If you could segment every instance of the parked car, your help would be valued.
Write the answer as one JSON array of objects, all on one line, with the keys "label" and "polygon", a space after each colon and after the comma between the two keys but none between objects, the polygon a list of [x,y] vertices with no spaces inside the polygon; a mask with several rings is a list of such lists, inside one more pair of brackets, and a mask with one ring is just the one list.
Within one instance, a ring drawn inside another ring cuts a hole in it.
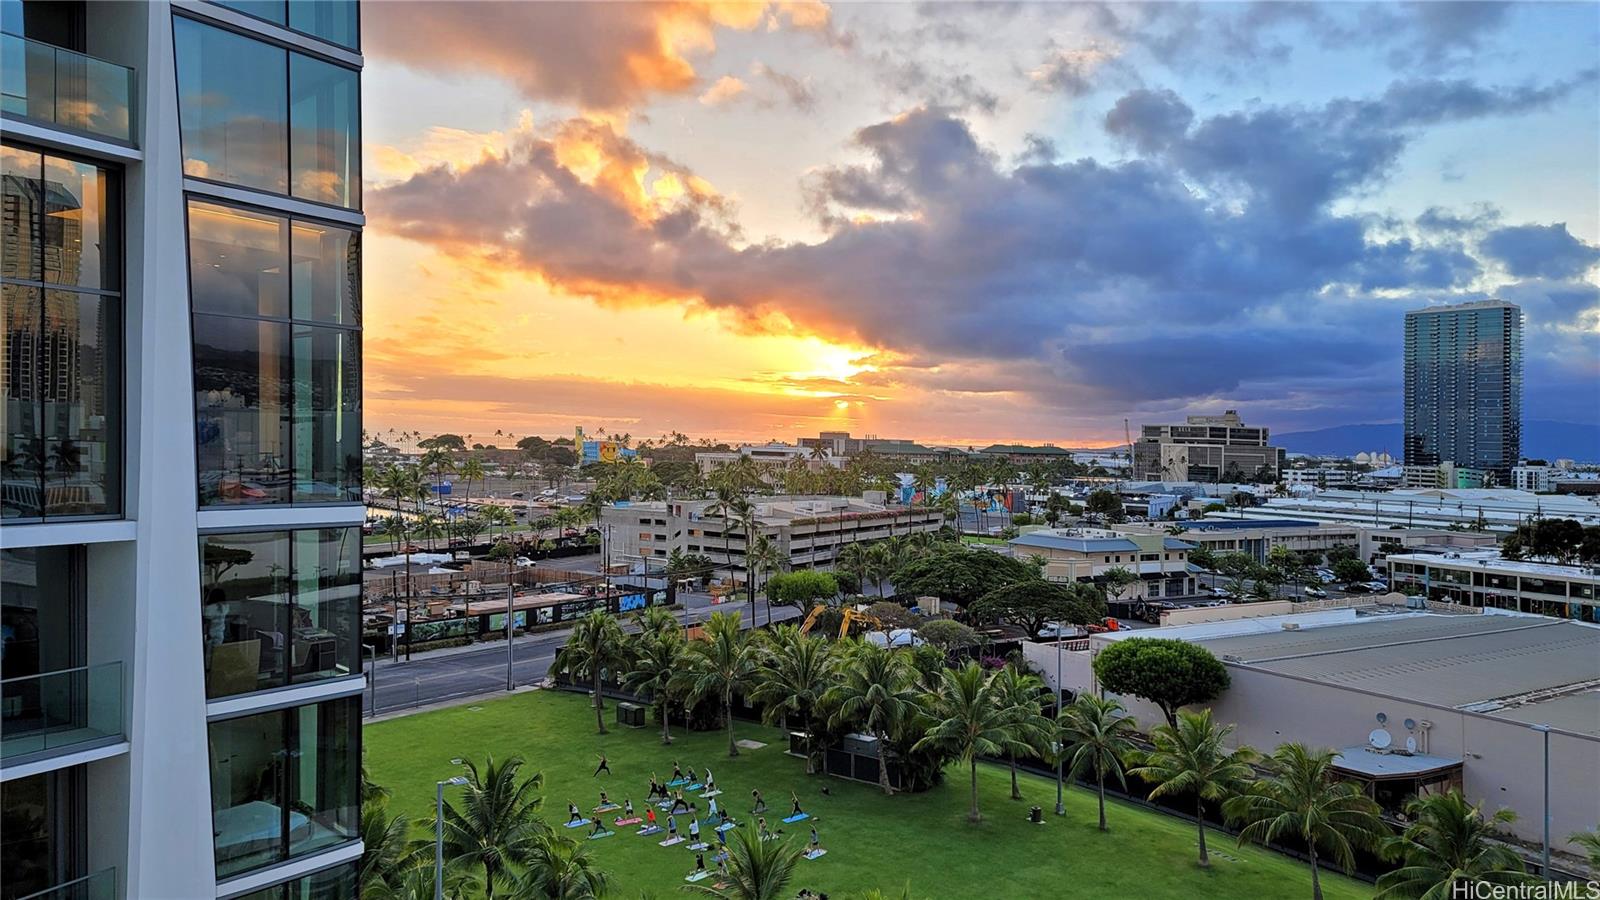
[{"label": "parked car", "polygon": [[1304,591],[1305,596],[1313,598],[1325,598],[1327,595],[1326,591],[1314,586],[1307,586]]},{"label": "parked car", "polygon": [[1213,596],[1215,598],[1225,600],[1230,600],[1234,598],[1234,594],[1229,590],[1225,588],[1219,588],[1214,591]]},{"label": "parked car", "polygon": [[1048,623],[1039,631],[1039,638],[1076,637],[1080,634],[1079,626],[1068,624]]},{"label": "parked car", "polygon": [[1386,582],[1379,580],[1375,580],[1366,582],[1366,586],[1373,592],[1378,593],[1387,593],[1389,590],[1389,586]]},{"label": "parked car", "polygon": [[1351,594],[1365,594],[1373,592],[1368,584],[1361,582],[1353,582],[1344,586],[1344,591]]}]

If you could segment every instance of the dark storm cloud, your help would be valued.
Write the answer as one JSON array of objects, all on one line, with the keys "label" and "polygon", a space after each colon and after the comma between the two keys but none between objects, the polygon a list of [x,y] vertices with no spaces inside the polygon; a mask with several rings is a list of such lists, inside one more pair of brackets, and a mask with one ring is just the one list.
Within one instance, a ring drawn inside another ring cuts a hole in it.
[{"label": "dark storm cloud", "polygon": [[1600,262],[1600,248],[1583,242],[1570,233],[1565,223],[1556,223],[1548,225],[1529,224],[1500,228],[1490,232],[1482,243],[1482,249],[1489,256],[1503,263],[1513,276],[1565,279],[1578,277]]},{"label": "dark storm cloud", "polygon": [[[1176,94],[1141,92],[1119,101],[1106,125],[1145,155],[1114,164],[1035,153],[1008,164],[981,144],[953,110],[925,106],[857,131],[851,140],[866,162],[812,172],[806,189],[829,234],[817,243],[743,245],[732,237],[713,198],[692,196],[652,219],[566,170],[542,140],[461,171],[437,169],[376,193],[371,202],[375,225],[432,244],[486,248],[503,264],[538,272],[559,287],[612,299],[630,292],[656,302],[694,302],[760,326],[775,311],[805,330],[885,348],[901,360],[880,376],[941,391],[1005,389],[1075,414],[1175,407],[1225,396],[1258,398],[1264,408],[1287,410],[1388,402],[1370,386],[1394,375],[1403,310],[1459,296],[1481,269],[1462,230],[1442,229],[1447,213],[1432,214],[1432,228],[1333,212],[1334,202],[1381,179],[1422,123],[1516,112],[1552,102],[1571,87],[1495,89],[1428,80],[1402,82],[1374,99],[1335,101],[1317,108],[1269,107],[1199,119]],[[1593,340],[1568,327],[1590,308],[1578,300],[1546,303],[1529,317],[1593,352]]]}]

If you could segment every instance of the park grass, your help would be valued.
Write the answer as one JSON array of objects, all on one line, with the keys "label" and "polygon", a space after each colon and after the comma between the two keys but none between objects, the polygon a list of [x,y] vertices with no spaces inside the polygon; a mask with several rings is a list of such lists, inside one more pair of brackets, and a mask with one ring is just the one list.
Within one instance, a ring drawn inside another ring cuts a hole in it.
[{"label": "park grass", "polygon": [[[787,742],[780,730],[742,722],[735,736],[768,744],[729,760],[724,731],[676,735],[673,747],[661,747],[657,728],[632,729],[608,723],[609,735],[597,735],[587,697],[539,690],[512,697],[378,722],[365,728],[365,755],[371,777],[394,793],[390,809],[418,820],[414,833],[421,837],[433,811],[434,782],[458,774],[450,759],[523,756],[528,769],[544,773],[544,815],[562,834],[580,838],[587,832],[560,830],[569,799],[586,811],[596,804],[602,785],[616,802],[631,797],[642,814],[646,784],[652,772],[669,779],[675,759],[701,773],[709,764],[723,793],[717,800],[742,822],[752,822],[749,791],[759,787],[769,804],[768,824],[796,843],[808,841],[807,822],[783,826],[792,789],[815,819],[827,856],[800,862],[792,890],[810,887],[840,899],[874,886],[896,895],[908,882],[916,898],[1015,898],[1057,896],[1166,898],[1310,898],[1310,873],[1305,864],[1253,846],[1237,847],[1226,834],[1208,833],[1213,865],[1208,871],[1196,865],[1196,834],[1191,823],[1117,801],[1108,801],[1109,834],[1097,832],[1094,796],[1082,788],[1068,787],[1065,819],[1053,817],[1054,781],[1024,774],[1021,801],[1010,800],[1008,771],[992,764],[978,767],[982,824],[967,824],[967,772],[952,766],[943,785],[924,793],[884,797],[875,787],[805,774],[803,761],[785,754]],[[601,867],[613,877],[612,897],[678,896],[695,857],[681,845],[667,849],[625,827],[613,837],[591,843]],[[1353,880],[1324,874],[1323,887],[1328,900],[1371,896],[1371,889]],[[609,758],[613,776],[590,777],[602,750]],[[1025,815],[1032,804],[1044,807],[1047,825],[1030,825]],[[680,832],[687,833],[687,819],[679,816]]]}]

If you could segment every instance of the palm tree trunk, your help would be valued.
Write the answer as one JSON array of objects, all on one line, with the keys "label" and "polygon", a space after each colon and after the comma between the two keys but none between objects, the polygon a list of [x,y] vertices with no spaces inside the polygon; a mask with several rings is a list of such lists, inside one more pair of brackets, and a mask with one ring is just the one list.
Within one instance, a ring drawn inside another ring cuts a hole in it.
[{"label": "palm tree trunk", "polygon": [[486,863],[485,868],[485,878],[486,900],[493,900],[494,894],[494,877],[493,870]]},{"label": "palm tree trunk", "polygon": [[1011,799],[1016,800],[1021,800],[1022,796],[1019,789],[1018,782],[1016,757],[1014,752],[1009,754],[1009,761],[1011,784]]},{"label": "palm tree trunk", "polygon": [[893,790],[888,778],[886,756],[886,734],[877,733],[878,744],[879,778],[880,785],[886,796],[892,796]]},{"label": "palm tree trunk", "polygon": [[809,776],[815,774],[814,757],[812,743],[812,735],[808,715],[804,731],[806,774]]},{"label": "palm tree trunk", "polygon": [[1320,882],[1320,876],[1317,856],[1315,845],[1311,844],[1309,847],[1309,856],[1311,868],[1313,893],[1313,900],[1322,900],[1323,894]]},{"label": "palm tree trunk", "polygon": [[662,730],[661,739],[663,745],[669,745],[673,742],[670,732],[670,713],[671,707],[669,703],[663,703],[661,709]]},{"label": "palm tree trunk", "polygon": [[1196,815],[1196,820],[1198,832],[1198,840],[1199,854],[1198,861],[1200,866],[1209,868],[1209,860],[1206,843],[1205,826],[1203,815],[1203,802],[1197,798]]},{"label": "palm tree trunk", "polygon": [[979,810],[978,801],[976,766],[977,761],[975,754],[969,762],[970,772],[970,806],[968,820],[972,823],[977,823],[981,821],[981,815]]},{"label": "palm tree trunk", "polygon": [[1105,795],[1103,773],[1097,780],[1099,815],[1099,830],[1103,832],[1107,831],[1107,827],[1105,809]]},{"label": "palm tree trunk", "polygon": [[734,738],[733,722],[731,708],[731,687],[724,692],[724,711],[728,740],[729,758],[739,756],[737,747]]},{"label": "palm tree trunk", "polygon": [[603,709],[602,683],[600,670],[597,666],[592,676],[592,684],[593,696],[592,703],[596,715],[598,734],[606,734],[607,732],[604,722]]}]

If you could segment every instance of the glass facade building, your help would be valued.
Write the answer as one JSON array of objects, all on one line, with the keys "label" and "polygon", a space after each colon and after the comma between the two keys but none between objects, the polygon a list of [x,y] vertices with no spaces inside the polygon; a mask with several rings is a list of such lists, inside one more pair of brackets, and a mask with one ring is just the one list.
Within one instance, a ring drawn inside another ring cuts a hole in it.
[{"label": "glass facade building", "polygon": [[357,896],[360,841],[361,606],[361,141],[359,9],[355,0],[218,0],[165,4],[0,0],[0,592],[0,899],[185,897],[329,900]]},{"label": "glass facade building", "polygon": [[1521,460],[1522,312],[1518,306],[1500,301],[1484,301],[1450,306],[1432,307],[1408,312],[1405,319],[1404,426],[1405,465],[1434,466],[1444,463],[1494,472],[1501,485],[1510,484],[1510,471]]}]

